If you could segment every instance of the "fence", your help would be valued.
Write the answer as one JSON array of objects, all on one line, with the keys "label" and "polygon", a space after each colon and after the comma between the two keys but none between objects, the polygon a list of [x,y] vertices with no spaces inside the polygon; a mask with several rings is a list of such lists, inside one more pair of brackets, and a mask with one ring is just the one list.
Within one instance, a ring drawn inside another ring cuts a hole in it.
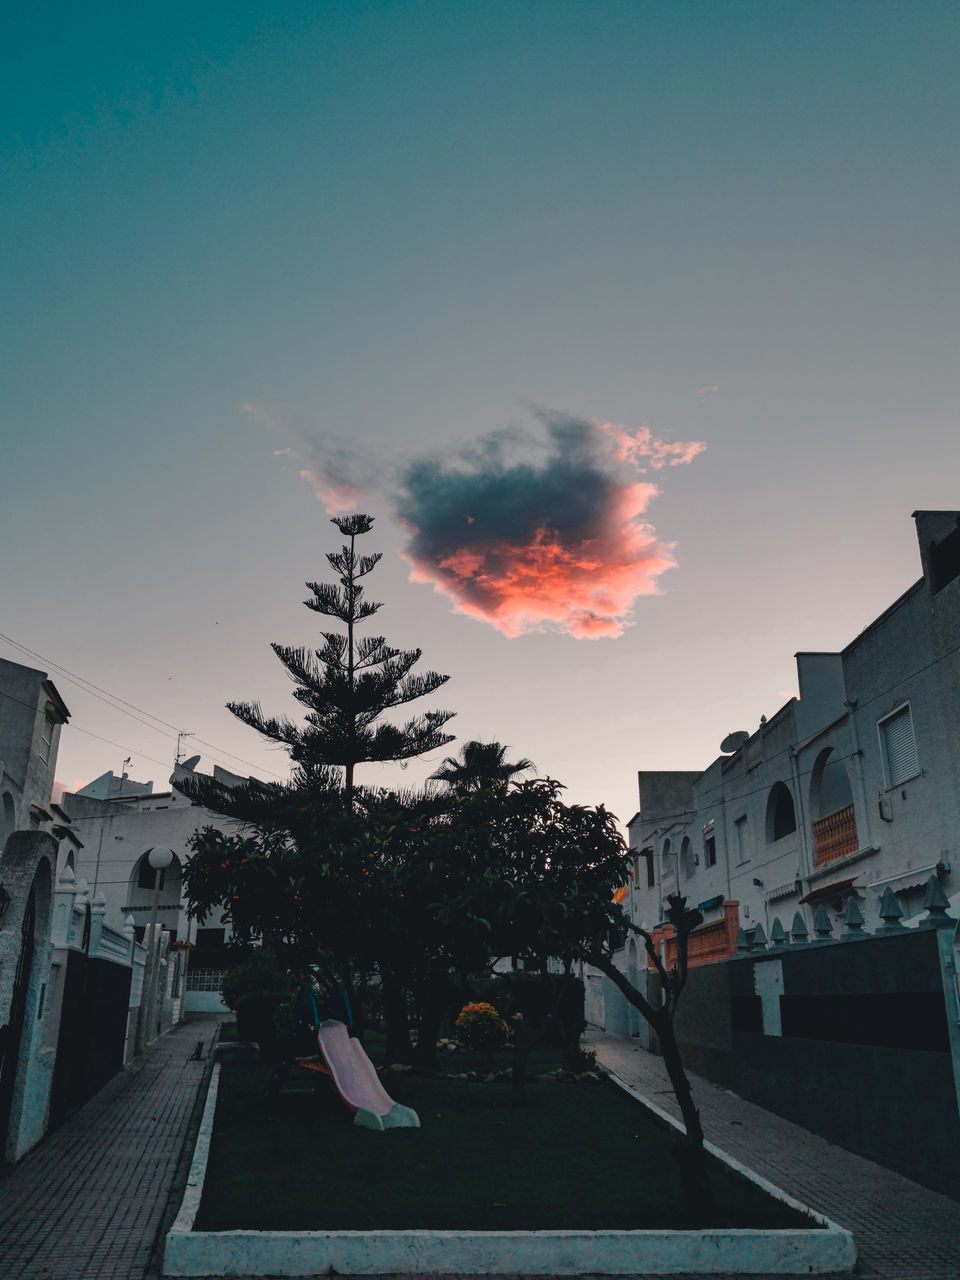
[{"label": "fence", "polygon": [[187,972],[186,987],[187,991],[220,992],[225,974],[224,970],[199,970],[195,971],[191,969]]},{"label": "fence", "polygon": [[856,899],[849,899],[839,932],[824,907],[818,909],[812,937],[798,913],[789,932],[775,919],[769,943],[759,925],[751,940],[741,930],[733,960],[692,969],[676,1017],[677,1038],[687,1066],[771,1111],[938,1190],[960,1197],[960,1008],[956,979],[960,953],[946,900],[934,876],[928,886],[925,917],[917,927],[905,928],[893,893],[884,895],[879,926],[868,932]]}]

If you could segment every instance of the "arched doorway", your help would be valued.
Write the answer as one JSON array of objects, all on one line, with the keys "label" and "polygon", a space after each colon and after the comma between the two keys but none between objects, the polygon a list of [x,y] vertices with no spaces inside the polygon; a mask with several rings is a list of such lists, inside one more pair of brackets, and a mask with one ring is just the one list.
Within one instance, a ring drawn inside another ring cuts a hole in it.
[{"label": "arched doorway", "polygon": [[0,1154],[5,1150],[9,1128],[26,1011],[35,950],[36,916],[36,882],[31,886],[21,925],[19,954],[14,977],[11,1001],[7,1021],[0,1029]]},{"label": "arched doorway", "polygon": [[53,1068],[52,1056],[42,1053],[49,1030],[47,985],[51,977],[49,944],[52,916],[53,873],[57,852],[56,842],[47,832],[17,831],[8,840],[0,856],[0,878],[9,897],[0,932],[0,1159],[15,1161],[42,1138],[47,1123],[45,1101]]}]

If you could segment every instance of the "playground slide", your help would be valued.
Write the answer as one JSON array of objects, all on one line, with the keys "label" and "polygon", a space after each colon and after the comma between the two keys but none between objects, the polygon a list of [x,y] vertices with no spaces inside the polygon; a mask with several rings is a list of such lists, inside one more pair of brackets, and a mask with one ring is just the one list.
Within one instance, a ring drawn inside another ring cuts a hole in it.
[{"label": "playground slide", "polygon": [[337,1089],[346,1105],[355,1111],[355,1125],[378,1130],[395,1127],[420,1127],[419,1117],[414,1110],[394,1102],[386,1092],[373,1065],[357,1038],[350,1038],[347,1027],[342,1021],[326,1020],[319,1025],[318,1036],[320,1049]]}]

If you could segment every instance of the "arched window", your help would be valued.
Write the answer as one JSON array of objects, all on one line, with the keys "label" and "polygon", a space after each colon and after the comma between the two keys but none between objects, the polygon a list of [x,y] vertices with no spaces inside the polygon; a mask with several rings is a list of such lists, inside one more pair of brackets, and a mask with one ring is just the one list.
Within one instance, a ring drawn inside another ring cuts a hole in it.
[{"label": "arched window", "polygon": [[684,836],[681,844],[680,857],[681,873],[686,878],[691,877],[695,872],[696,861],[692,845],[689,837]]},{"label": "arched window", "polygon": [[846,767],[842,759],[838,758],[832,748],[825,748],[816,759],[811,777],[810,794],[810,809],[815,845],[815,864],[819,866],[856,852],[858,847],[858,837],[852,793]]},{"label": "arched window", "polygon": [[795,809],[792,794],[784,782],[778,781],[769,792],[766,814],[766,837],[768,843],[775,842],[796,831],[797,827]]},{"label": "arched window", "polygon": [[811,779],[811,814],[817,819],[830,815],[852,804],[853,798],[845,764],[836,754],[832,748],[826,748],[818,756],[815,762]]},{"label": "arched window", "polygon": [[4,791],[2,798],[2,808],[0,808],[0,853],[2,851],[7,839],[16,829],[16,810],[13,795],[8,791]]},{"label": "arched window", "polygon": [[[155,886],[156,869],[149,864],[149,851],[141,857],[137,869],[137,878],[136,882],[138,888],[152,891]],[[159,889],[164,890],[166,876],[168,872],[175,876],[179,875],[180,860],[175,857],[169,868],[160,870]]]}]

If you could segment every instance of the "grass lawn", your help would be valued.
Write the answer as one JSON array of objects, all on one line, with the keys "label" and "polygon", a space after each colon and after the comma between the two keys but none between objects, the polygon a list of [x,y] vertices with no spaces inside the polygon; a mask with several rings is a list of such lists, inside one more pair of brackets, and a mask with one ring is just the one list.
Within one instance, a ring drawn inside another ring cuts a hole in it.
[{"label": "grass lawn", "polygon": [[[767,1197],[750,1183],[717,1165],[713,1171],[716,1208],[694,1220],[683,1209],[671,1150],[673,1138],[639,1105],[612,1085],[541,1082],[528,1086],[530,1106],[511,1108],[509,1085],[387,1073],[384,1083],[394,1099],[418,1111],[422,1128],[377,1132],[357,1128],[327,1079],[295,1070],[285,1092],[266,1100],[261,1093],[274,1068],[269,1064],[223,1066],[210,1162],[196,1230],[551,1229],[735,1227],[778,1228],[815,1225],[811,1221]],[[443,1064],[452,1072],[481,1065],[458,1054]],[[552,1065],[541,1053],[531,1064],[532,1071]]]}]

